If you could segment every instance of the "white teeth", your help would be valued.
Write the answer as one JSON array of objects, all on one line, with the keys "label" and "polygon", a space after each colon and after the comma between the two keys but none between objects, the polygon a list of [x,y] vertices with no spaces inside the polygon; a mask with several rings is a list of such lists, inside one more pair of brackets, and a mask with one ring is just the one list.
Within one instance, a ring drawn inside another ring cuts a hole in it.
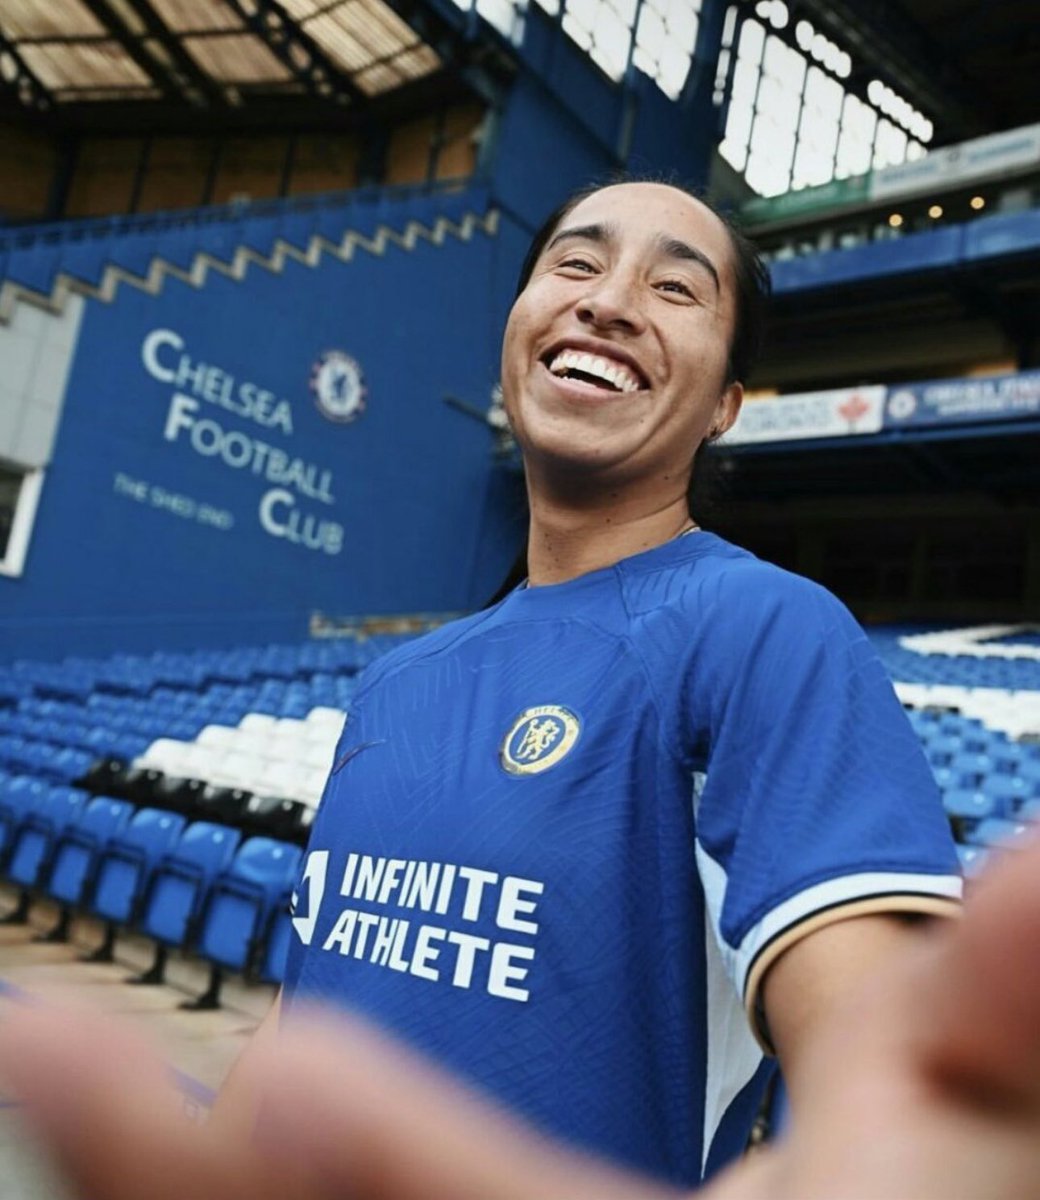
[{"label": "white teeth", "polygon": [[602,357],[572,350],[563,350],[556,354],[549,365],[550,372],[558,376],[562,376],[572,369],[603,380],[624,393],[629,393],[639,390],[640,384],[625,366],[615,361],[609,361]]}]

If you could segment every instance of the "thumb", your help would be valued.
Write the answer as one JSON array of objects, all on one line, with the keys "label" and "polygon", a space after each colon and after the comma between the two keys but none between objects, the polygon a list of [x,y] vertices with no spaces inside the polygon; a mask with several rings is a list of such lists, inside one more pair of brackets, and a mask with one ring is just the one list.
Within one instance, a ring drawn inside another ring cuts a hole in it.
[{"label": "thumb", "polygon": [[923,1065],[942,1083],[962,1090],[979,1102],[1001,1105],[1040,1107],[1040,838],[1034,835],[1023,849],[1007,850],[995,865],[976,880],[967,900],[963,919],[938,942],[925,994],[920,1000],[931,1017],[925,1039]]}]

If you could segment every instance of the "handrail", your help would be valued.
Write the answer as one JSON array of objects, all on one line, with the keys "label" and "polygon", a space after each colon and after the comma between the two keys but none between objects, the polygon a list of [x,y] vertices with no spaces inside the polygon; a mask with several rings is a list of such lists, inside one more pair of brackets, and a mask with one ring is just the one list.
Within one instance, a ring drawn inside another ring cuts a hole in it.
[{"label": "handrail", "polygon": [[40,244],[63,245],[96,237],[101,238],[151,230],[158,232],[179,229],[189,229],[259,217],[281,215],[350,206],[387,200],[393,201],[437,195],[454,191],[474,182],[474,177],[466,176],[430,181],[419,184],[367,185],[357,188],[295,196],[243,201],[185,209],[89,218],[72,218],[58,222],[0,227],[0,252],[13,248],[24,249]]}]

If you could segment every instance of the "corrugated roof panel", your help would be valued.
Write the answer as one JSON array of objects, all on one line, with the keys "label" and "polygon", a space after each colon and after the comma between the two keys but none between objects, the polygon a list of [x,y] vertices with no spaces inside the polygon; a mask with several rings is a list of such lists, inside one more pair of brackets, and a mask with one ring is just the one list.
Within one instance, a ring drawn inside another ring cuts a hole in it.
[{"label": "corrugated roof panel", "polygon": [[342,14],[343,21],[350,19],[354,27],[360,27],[368,32],[370,43],[379,48],[380,56],[417,44],[419,39],[413,29],[381,0],[355,0],[350,5],[336,10],[337,15]]},{"label": "corrugated roof panel", "polygon": [[378,64],[355,75],[353,81],[358,88],[368,96],[379,95],[400,85],[400,78],[396,72],[384,64]]},{"label": "corrugated roof panel", "polygon": [[231,83],[265,83],[286,81],[292,78],[292,73],[268,48],[259,38],[249,34],[183,38],[183,44],[202,70],[220,82]]},{"label": "corrugated roof panel", "polygon": [[[417,34],[381,0],[344,0],[340,3],[315,10],[312,0],[287,0],[287,5],[296,17],[301,28],[338,64],[351,73],[367,69],[388,61],[420,44]],[[427,69],[434,69],[440,62],[434,53],[434,65]],[[307,15],[309,9],[316,15]]]},{"label": "corrugated roof panel", "polygon": [[375,56],[370,45],[358,35],[359,31],[344,26],[332,13],[325,14],[306,24],[305,28],[331,60],[352,74],[357,71],[371,64]]},{"label": "corrugated roof panel", "polygon": [[318,0],[283,0],[282,6],[286,11],[298,24],[322,10],[326,10],[333,6]]},{"label": "corrugated roof panel", "polygon": [[[176,56],[143,18],[134,0],[106,0],[112,15],[124,28],[116,34],[92,13],[93,0],[0,0],[0,32],[14,42],[42,86],[63,100],[152,98],[166,92],[129,52],[135,45],[156,63],[156,78],[176,74]],[[293,25],[327,56],[334,70],[352,78],[367,95],[380,94],[439,69],[442,60],[384,0],[278,0],[290,25],[286,45],[301,71],[309,68],[309,53],[290,33]],[[283,93],[301,88],[299,77],[262,36],[254,33],[232,4],[221,0],[147,0],[151,10],[204,73],[212,77],[237,104],[244,101],[237,88]]]},{"label": "corrugated roof panel", "polygon": [[179,33],[187,31],[225,30],[245,28],[244,23],[229,5],[208,0],[150,0],[152,7],[172,32]]},{"label": "corrugated roof panel", "polygon": [[37,0],[4,0],[0,12],[0,29],[9,40],[16,40],[24,37],[75,36],[103,35],[108,32],[80,0],[50,0],[46,5]]},{"label": "corrugated roof panel", "polygon": [[413,48],[404,51],[389,61],[377,62],[354,77],[355,84],[368,95],[376,95],[393,89],[404,83],[431,73],[439,67],[440,61],[435,52],[425,45],[418,45]]},{"label": "corrugated roof panel", "polygon": [[149,87],[153,83],[135,62],[120,43],[113,40],[82,43],[66,43],[22,44],[19,49],[27,65],[47,89],[57,92],[69,88],[103,88],[107,90],[121,90],[128,87]]}]

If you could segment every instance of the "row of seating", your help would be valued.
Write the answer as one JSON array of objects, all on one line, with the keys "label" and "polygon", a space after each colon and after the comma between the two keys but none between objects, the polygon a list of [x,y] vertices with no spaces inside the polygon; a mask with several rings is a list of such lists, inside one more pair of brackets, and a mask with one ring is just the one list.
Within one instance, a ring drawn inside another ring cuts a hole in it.
[{"label": "row of seating", "polygon": [[370,237],[382,225],[401,232],[411,220],[430,226],[441,216],[457,221],[467,213],[483,213],[488,204],[486,192],[478,188],[450,192],[433,183],[409,187],[369,189],[224,206],[116,219],[71,221],[0,234],[0,278],[49,295],[60,272],[97,287],[107,265],[114,265],[139,276],[145,276],[156,257],[187,272],[200,252],[227,263],[241,247],[268,256],[278,239],[304,251],[315,236],[337,245],[349,230]]},{"label": "row of seating", "polygon": [[320,672],[350,675],[360,670],[382,652],[381,639],[344,638],[317,643],[287,644],[276,643],[230,650],[203,650],[176,653],[159,652],[149,655],[117,654],[101,660],[70,656],[57,663],[18,659],[7,669],[12,677],[47,687],[100,689],[144,695],[161,685],[202,689],[209,683],[241,683],[256,681],[303,679]]},{"label": "row of seating", "polygon": [[[964,689],[990,689],[998,691],[1040,691],[1040,661],[1031,645],[1025,639],[1019,649],[1005,637],[990,650],[984,641],[976,642],[963,635],[958,638],[955,631],[922,631],[920,627],[901,628],[889,627],[870,630],[871,641],[893,679],[905,684],[955,686]],[[1022,638],[1029,639],[1031,629],[1022,630]]]},{"label": "row of seating", "polygon": [[[244,718],[258,715],[273,718],[307,719],[315,709],[330,709],[341,713],[348,707],[356,689],[355,677],[348,677],[333,692],[314,685],[294,685],[281,695],[270,692],[265,686],[256,689],[252,696],[238,692],[229,696],[222,687],[210,687],[200,693],[181,690],[168,694],[161,688],[149,697],[115,696],[100,691],[84,698],[0,697],[0,736],[11,735],[49,741],[64,727],[70,731],[65,741],[104,753],[134,757],[160,736],[193,741],[206,725],[238,726]],[[112,740],[129,735],[138,742],[138,748],[124,753]],[[48,722],[47,728],[37,722]]]},{"label": "row of seating", "polygon": [[3,919],[10,923],[27,921],[34,898],[45,895],[60,905],[59,921],[42,939],[66,942],[76,914],[86,914],[105,922],[105,939],[89,957],[94,961],[112,961],[119,930],[131,930],[154,940],[156,951],[151,967],[134,981],[142,983],[162,983],[169,949],[187,950],[211,965],[209,987],[188,1007],[211,1008],[219,1004],[220,987],[225,971],[242,972],[255,979],[277,984],[282,978],[289,941],[288,900],[300,866],[302,846],[263,835],[245,836],[241,830],[212,820],[191,819],[183,812],[135,805],[131,800],[89,793],[86,789],[51,785],[34,777],[0,775],[0,875],[22,890],[17,908]]},{"label": "row of seating", "polygon": [[170,774],[201,779],[212,784],[245,789],[262,794],[283,796],[316,807],[324,787],[344,718],[342,710],[319,707],[311,710],[305,719],[276,718],[256,713],[249,714],[236,726],[213,724],[205,726],[193,741],[159,738],[134,760],[134,766],[149,767]]},{"label": "row of seating", "polygon": [[[377,655],[401,641],[399,636],[384,636],[364,643],[351,639],[293,646],[246,647],[241,650],[67,661],[61,664],[21,664],[15,675],[28,692],[0,698],[0,778],[20,780],[13,792],[25,796],[30,781],[42,793],[33,793],[34,828],[74,828],[95,802],[129,805],[132,811],[177,817],[181,830],[198,825],[224,828],[236,843],[267,839],[298,850],[305,845],[361,659]],[[1040,715],[1040,693],[970,688],[961,683],[923,683],[901,680],[895,684],[937,779],[966,870],[976,870],[991,846],[1015,842],[1040,810],[1040,736],[1030,741],[1034,709]],[[921,630],[874,632],[881,645],[927,660],[928,650],[909,651],[901,646]],[[22,848],[16,881],[27,878],[29,848]],[[317,698],[331,695],[338,700],[331,705]],[[62,826],[60,813],[74,814]],[[46,794],[46,814],[38,808]]]},{"label": "row of seating", "polygon": [[72,785],[73,789],[94,796],[103,796],[129,801],[132,805],[176,813],[188,820],[214,821],[236,829],[245,836],[262,835],[304,845],[308,838],[316,806],[293,798],[255,793],[242,788],[211,783],[203,779],[168,774],[148,767],[141,767],[116,759],[99,760]]}]

